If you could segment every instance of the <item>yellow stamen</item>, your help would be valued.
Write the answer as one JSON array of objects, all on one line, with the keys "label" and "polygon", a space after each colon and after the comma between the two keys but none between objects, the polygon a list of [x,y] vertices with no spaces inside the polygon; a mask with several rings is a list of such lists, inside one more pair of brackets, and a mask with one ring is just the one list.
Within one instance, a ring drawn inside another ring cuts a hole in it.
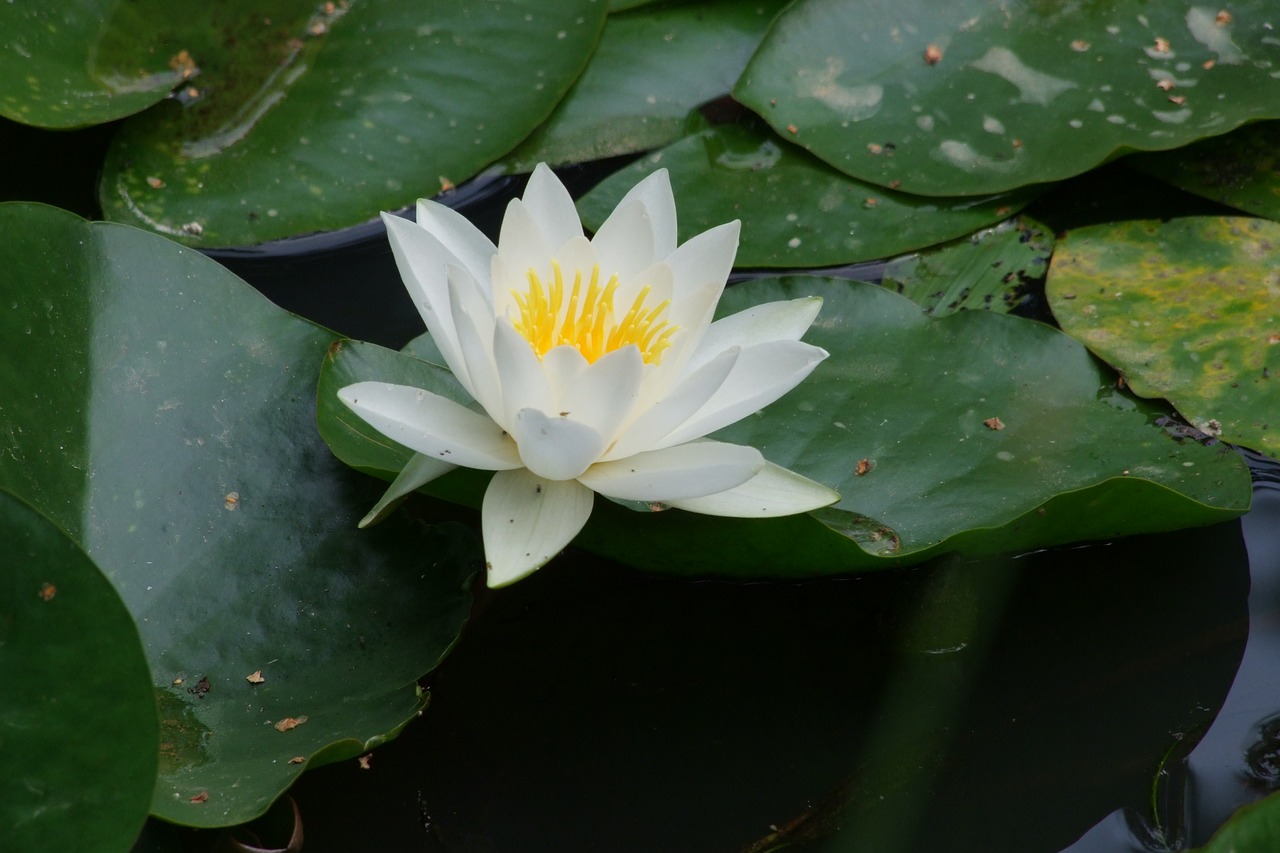
[{"label": "yellow stamen", "polygon": [[608,353],[630,345],[636,345],[645,364],[658,364],[678,327],[664,320],[671,300],[664,300],[654,306],[645,304],[652,288],[644,286],[624,316],[617,318],[613,302],[620,282],[615,274],[601,288],[599,265],[593,267],[583,293],[583,272],[576,271],[566,305],[563,273],[558,263],[552,261],[553,277],[548,288],[532,268],[527,271],[528,288],[525,292],[511,291],[519,314],[513,321],[513,327],[530,342],[540,360],[554,346],[572,345],[591,363]]}]

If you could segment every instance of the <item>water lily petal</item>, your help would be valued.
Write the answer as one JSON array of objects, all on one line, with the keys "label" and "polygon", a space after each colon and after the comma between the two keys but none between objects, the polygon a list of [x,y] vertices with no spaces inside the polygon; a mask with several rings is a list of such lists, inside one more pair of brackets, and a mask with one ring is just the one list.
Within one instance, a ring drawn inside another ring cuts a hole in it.
[{"label": "water lily petal", "polygon": [[493,347],[496,368],[500,380],[503,409],[500,423],[507,428],[514,422],[517,412],[525,408],[535,408],[549,413],[555,405],[546,373],[528,341],[505,322],[500,321],[495,325]]},{"label": "water lily petal", "polygon": [[423,389],[377,382],[360,382],[340,389],[337,396],[354,412],[385,436],[419,453],[460,466],[488,470],[502,470],[522,467],[515,443],[489,418],[446,398]]},{"label": "water lily petal", "polygon": [[628,425],[615,443],[602,458],[604,462],[624,458],[639,452],[653,449],[664,438],[700,410],[725,381],[741,352],[740,348],[732,348],[683,378],[671,391],[655,400]]},{"label": "water lily petal", "polygon": [[458,466],[420,453],[415,453],[373,508],[358,522],[358,527],[363,528],[380,522],[407,496],[429,482]]},{"label": "water lily petal", "polygon": [[491,258],[498,252],[495,245],[463,215],[445,205],[426,199],[418,200],[416,211],[417,225],[428,232],[465,267],[477,281],[483,281],[489,271]]},{"label": "water lily petal", "polygon": [[502,279],[494,278],[495,304],[502,288],[526,289],[528,285],[527,274],[532,268],[546,284],[551,272],[550,262],[552,248],[544,237],[542,229],[527,205],[521,199],[513,199],[508,203],[500,230],[497,259],[501,259]]},{"label": "water lily petal", "polygon": [[739,243],[741,226],[740,221],[735,220],[712,228],[695,236],[676,249],[666,259],[675,273],[677,301],[689,294],[707,285],[717,286],[717,301],[731,271]]},{"label": "water lily petal", "polygon": [[584,356],[574,347],[566,345],[551,348],[542,358],[541,365],[548,384],[552,402],[552,408],[542,408],[545,412],[563,411],[561,404],[588,365]]},{"label": "water lily petal", "polygon": [[734,488],[750,479],[764,467],[763,457],[755,448],[712,441],[699,441],[633,455],[628,458],[594,464],[578,479],[592,490],[617,499],[665,502],[700,497]]},{"label": "water lily petal", "polygon": [[534,169],[522,198],[524,204],[541,229],[548,246],[554,252],[574,237],[583,237],[583,231],[577,211],[571,196],[554,172],[544,164],[540,163]]},{"label": "water lily petal", "polygon": [[568,418],[589,426],[602,437],[601,451],[611,443],[622,425],[630,416],[644,376],[644,365],[639,350],[634,346],[628,346],[607,354],[588,366],[573,384],[569,386],[560,403]]},{"label": "water lily petal", "polygon": [[774,302],[757,305],[716,321],[710,325],[690,363],[691,368],[731,346],[747,347],[769,341],[788,340],[799,340],[813,323],[822,305],[822,297],[812,296],[791,300]]},{"label": "water lily petal", "polygon": [[491,308],[479,293],[469,272],[458,266],[450,265],[449,270],[449,292],[451,312],[461,358],[465,363],[470,383],[467,389],[471,395],[494,420],[503,415],[501,385],[492,349],[495,322]]},{"label": "water lily petal", "polygon": [[553,558],[578,534],[588,519],[595,499],[592,492],[574,480],[552,481],[540,478],[525,469],[497,472],[488,486],[482,504],[482,533],[488,571],[487,582],[491,588],[506,586],[525,577]]},{"label": "water lily petal", "polygon": [[533,408],[519,410],[510,426],[511,435],[517,444],[523,465],[536,475],[551,480],[566,480],[578,478],[602,453],[607,443],[605,437],[587,425],[564,416],[550,415]]},{"label": "water lily petal", "polygon": [[417,308],[448,366],[465,388],[470,392],[471,384],[459,347],[449,300],[447,267],[458,260],[434,236],[416,225],[400,218],[383,213],[382,217],[387,229],[388,237],[397,266],[411,298]]},{"label": "water lily petal", "polygon": [[677,219],[674,198],[667,169],[662,168],[649,175],[625,194],[616,207],[620,208],[632,201],[641,201],[648,212],[653,235],[654,259],[664,259],[676,249],[677,235]]},{"label": "water lily petal", "polygon": [[667,501],[668,506],[708,515],[736,517],[778,517],[811,511],[837,502],[841,498],[838,493],[824,485],[782,467],[766,461],[765,466],[751,479],[732,489],[698,498]]},{"label": "water lily petal", "polygon": [[637,200],[616,207],[591,240],[604,278],[616,274],[622,279],[629,279],[661,258],[655,256],[652,224],[649,212],[643,203]]},{"label": "water lily petal", "polygon": [[772,403],[804,379],[829,354],[824,350],[802,342],[786,340],[770,342],[743,349],[729,376],[704,407],[660,442],[656,446],[668,446],[698,438],[734,422]]}]

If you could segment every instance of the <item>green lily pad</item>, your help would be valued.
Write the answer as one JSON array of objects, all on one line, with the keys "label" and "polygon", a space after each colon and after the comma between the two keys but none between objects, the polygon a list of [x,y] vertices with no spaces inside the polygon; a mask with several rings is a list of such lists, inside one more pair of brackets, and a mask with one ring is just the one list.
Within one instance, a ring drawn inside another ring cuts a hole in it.
[{"label": "green lily pad", "polygon": [[1202,432],[1270,454],[1280,453],[1280,280],[1275,269],[1275,247],[1280,244],[1280,224],[1249,218],[1189,217],[1168,222],[1142,221],[1091,226],[1073,231],[1058,245],[1046,286],[1052,308],[1062,328],[1121,371],[1137,395],[1167,398],[1188,421]]},{"label": "green lily pad", "polygon": [[541,161],[553,165],[582,162],[643,151],[671,143],[688,133],[689,113],[702,104],[727,94],[741,73],[772,19],[785,3],[781,0],[744,4],[736,0],[715,0],[652,8],[609,16],[598,47],[585,71],[546,123],[504,160],[513,171],[528,172]]},{"label": "green lily pad", "polygon": [[924,198],[887,190],[847,177],[765,130],[740,125],[718,125],[653,153],[610,177],[578,201],[578,209],[586,226],[597,229],[623,196],[642,177],[663,166],[669,170],[677,202],[681,241],[728,220],[741,219],[744,224],[736,264],[743,267],[797,267],[836,265],[897,255],[964,235],[1013,215],[1035,197],[1035,189],[981,198],[946,199]]},{"label": "green lily pad", "polygon": [[[1249,472],[1234,452],[1178,440],[1154,424],[1161,412],[1115,392],[1113,381],[1076,341],[1043,324],[989,312],[969,311],[934,320],[917,305],[876,285],[812,277],[752,281],[729,289],[721,303],[722,314],[767,301],[821,294],[825,307],[806,339],[831,351],[831,357],[794,391],[762,412],[715,434],[716,438],[759,447],[769,459],[836,488],[844,497],[835,507],[805,516],[765,520],[719,519],[674,510],[640,514],[599,499],[577,545],[652,571],[737,577],[791,578],[850,572],[918,561],[945,551],[998,551],[1211,523],[1237,516],[1249,507]],[[361,379],[399,382],[465,400],[449,372],[440,366],[375,346],[351,342],[332,353],[321,373],[318,415],[322,434],[339,459],[389,480],[411,457],[348,412],[336,398],[337,389]],[[426,492],[478,507],[488,475],[458,469],[426,486]]]},{"label": "green lily pad", "polygon": [[455,4],[392,0],[330,4],[314,14],[264,18],[257,4],[238,1],[192,6],[189,30],[203,34],[197,95],[184,105],[168,103],[126,122],[110,148],[99,191],[106,217],[158,231],[195,246],[236,246],[357,224],[468,179],[516,145],[545,119],[584,67],[603,26],[606,4],[589,0],[484,0]]},{"label": "green lily pad", "polygon": [[0,678],[6,687],[0,693],[0,818],[7,850],[83,850],[87,841],[97,850],[127,850],[137,836],[148,813],[155,781],[159,725],[147,661],[132,619],[115,590],[85,553],[51,522],[11,494],[0,489],[0,535],[10,556],[0,577]]},{"label": "green lily pad", "polygon": [[1275,90],[1273,6],[1264,0],[1249,0],[1226,7],[1138,0],[1112,0],[1067,8],[1055,3],[1027,4],[1012,12],[1003,4],[980,0],[944,4],[915,0],[869,6],[844,0],[798,0],[779,17],[735,89],[735,97],[767,120],[779,132],[845,173],[882,185],[898,182],[903,190],[930,196],[990,193],[1069,177],[1130,150],[1166,150],[1228,131],[1250,120],[1280,116]]},{"label": "green lily pad", "polygon": [[171,29],[171,23],[184,17],[190,8],[175,16],[172,4],[143,0],[126,4],[108,0],[69,0],[53,4],[11,3],[0,5],[0,115],[26,124],[52,128],[68,128],[107,122],[142,111],[168,96],[197,67],[179,54],[186,47]]},{"label": "green lily pad", "polygon": [[1025,216],[992,228],[982,230],[965,239],[921,253],[895,259],[884,267],[883,284],[924,307],[931,316],[943,316],[961,310],[990,310],[1005,313],[1025,303],[1029,297],[1027,283],[1044,278],[1053,249],[1053,234],[1043,225]]},{"label": "green lily pad", "polygon": [[1196,143],[1174,151],[1135,155],[1126,159],[1126,164],[1186,191],[1274,221],[1280,217],[1280,122],[1258,122],[1223,136]]},{"label": "green lily pad", "polygon": [[1217,830],[1206,845],[1197,848],[1191,853],[1270,853],[1280,845],[1280,793],[1273,793],[1266,798],[1241,808],[1221,827]]},{"label": "green lily pad", "polygon": [[350,757],[393,737],[426,704],[415,680],[437,663],[452,645],[469,610],[466,582],[481,556],[472,535],[460,527],[417,526],[401,516],[387,530],[359,531],[355,525],[377,492],[331,457],[314,430],[314,376],[334,336],[326,330],[283,312],[212,261],[162,238],[125,226],[92,224],[51,207],[0,204],[0,264],[11,273],[0,284],[0,335],[9,356],[0,360],[0,383],[8,390],[0,406],[0,482],[58,522],[104,570],[137,623],[155,681],[154,698],[161,710],[160,773],[151,810],[167,820],[201,826],[240,824],[262,813],[307,765]]}]

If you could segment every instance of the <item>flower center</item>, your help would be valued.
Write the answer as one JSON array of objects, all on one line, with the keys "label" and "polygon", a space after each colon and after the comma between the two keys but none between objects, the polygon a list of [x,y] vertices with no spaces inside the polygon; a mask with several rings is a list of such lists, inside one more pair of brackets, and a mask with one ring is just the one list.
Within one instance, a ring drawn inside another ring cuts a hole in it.
[{"label": "flower center", "polygon": [[564,276],[558,262],[552,261],[553,279],[546,287],[532,268],[527,271],[529,286],[527,292],[511,291],[519,310],[519,316],[513,320],[513,327],[529,341],[539,359],[555,346],[572,345],[591,363],[608,353],[629,345],[637,346],[645,364],[656,364],[670,344],[671,337],[679,328],[664,319],[671,300],[665,300],[651,307],[645,304],[651,289],[648,285],[642,288],[625,314],[619,317],[614,308],[614,298],[618,285],[618,276],[614,274],[601,288],[599,265],[593,266],[584,293],[582,271],[576,272],[566,300]]}]

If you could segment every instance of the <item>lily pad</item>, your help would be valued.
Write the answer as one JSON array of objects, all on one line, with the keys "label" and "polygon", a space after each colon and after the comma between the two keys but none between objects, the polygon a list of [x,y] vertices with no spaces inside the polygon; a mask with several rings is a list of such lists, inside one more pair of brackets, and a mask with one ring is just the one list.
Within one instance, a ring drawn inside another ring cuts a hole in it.
[{"label": "lily pad", "polygon": [[198,246],[235,246],[353,225],[369,220],[380,209],[396,209],[468,179],[516,145],[547,117],[584,67],[598,39],[606,12],[605,3],[588,0],[483,0],[457,4],[391,0],[330,4],[307,16],[263,17],[256,2],[198,4],[187,11],[203,18],[189,28],[206,35],[198,59],[203,73],[186,104],[168,103],[128,121],[110,148],[99,191],[107,218],[142,226]]},{"label": "lily pad", "polygon": [[147,816],[155,783],[159,725],[147,662],[133,620],[110,583],[83,551],[52,523],[10,493],[0,490],[0,534],[9,556],[0,579],[0,678],[5,686],[0,695],[0,818],[7,850],[83,850],[87,841],[98,850],[128,850]]},{"label": "lily pad", "polygon": [[[729,289],[721,303],[722,314],[763,302],[818,293],[827,301],[806,338],[832,354],[801,386],[767,409],[715,434],[716,438],[759,447],[770,460],[837,488],[844,497],[835,507],[806,516],[763,520],[719,519],[672,510],[641,515],[600,499],[577,545],[652,571],[701,575],[788,578],[835,574],[918,561],[948,550],[997,551],[1212,523],[1237,516],[1250,505],[1250,479],[1243,462],[1227,449],[1178,440],[1154,423],[1162,412],[1114,391],[1114,382],[1077,342],[1044,324],[976,310],[933,320],[911,302],[876,285],[812,277],[752,281]],[[401,382],[465,400],[446,368],[389,350],[353,342],[332,353],[320,375],[319,422],[326,442],[346,463],[389,479],[411,458],[347,412],[335,395],[339,388],[359,380]],[[488,475],[459,469],[428,485],[427,492],[478,507]]]},{"label": "lily pad", "polygon": [[283,312],[209,259],[162,238],[120,225],[91,224],[51,207],[0,204],[0,263],[11,273],[0,285],[0,335],[9,356],[0,360],[0,383],[8,390],[0,406],[0,482],[57,521],[102,568],[138,625],[154,679],[154,698],[161,710],[161,771],[151,810],[167,820],[201,826],[240,824],[262,813],[306,766],[358,754],[394,736],[426,703],[415,679],[436,665],[455,640],[469,609],[466,581],[481,557],[473,535],[459,526],[420,526],[398,517],[387,530],[360,532],[355,525],[375,492],[329,455],[314,429],[314,375],[333,337],[329,331]]},{"label": "lily pad", "polygon": [[768,25],[784,4],[783,0],[746,4],[733,0],[716,1],[663,6],[609,16],[598,47],[585,71],[545,124],[504,160],[513,171],[530,171],[540,162],[556,165],[582,162],[644,151],[671,143],[688,133],[689,114],[700,105],[729,93],[760,41]]},{"label": "lily pad", "polygon": [[922,0],[867,5],[839,0],[798,0],[779,17],[735,89],[735,97],[766,119],[775,130],[851,176],[928,196],[990,193],[1069,177],[1130,150],[1166,150],[1228,131],[1250,120],[1280,116],[1275,87],[1274,7],[1264,0],[1249,0],[1226,7],[1138,0],[1110,0],[1066,9],[1055,3],[1027,4],[1012,12],[1003,4],[981,0],[943,4]]},{"label": "lily pad", "polygon": [[171,30],[171,23],[184,17],[174,15],[172,4],[149,1],[122,3],[111,0],[70,0],[53,4],[11,3],[0,5],[0,115],[30,125],[54,128],[68,128],[107,122],[139,112],[161,100],[197,70],[180,38]]},{"label": "lily pad", "polygon": [[1268,853],[1275,850],[1280,839],[1280,793],[1273,793],[1264,799],[1241,808],[1217,831],[1206,845],[1197,848],[1191,853]]},{"label": "lily pad", "polygon": [[982,230],[965,239],[921,253],[895,259],[884,267],[883,284],[924,307],[931,316],[942,316],[961,310],[989,310],[1005,313],[1026,303],[1030,297],[1027,284],[1044,278],[1053,249],[1053,235],[1045,226],[1027,217],[1019,217],[992,228]]},{"label": "lily pad", "polygon": [[1280,244],[1280,224],[1249,218],[1188,217],[1167,222],[1145,221],[1106,224],[1077,229],[1058,245],[1046,286],[1051,305],[1061,327],[1123,373],[1130,387],[1141,396],[1167,398],[1197,430],[1274,455],[1280,454],[1280,281],[1275,268],[1275,247]]},{"label": "lily pad", "polygon": [[1152,176],[1189,192],[1265,218],[1280,220],[1280,122],[1261,122],[1241,128],[1224,136],[1202,141],[1174,151],[1135,155],[1126,159],[1125,163]]},{"label": "lily pad", "polygon": [[889,257],[956,238],[1009,217],[1035,198],[1035,189],[979,198],[946,199],[924,198],[884,189],[848,177],[763,129],[736,124],[713,127],[653,153],[605,180],[577,203],[587,227],[598,228],[624,195],[641,177],[663,167],[668,168],[677,201],[681,241],[726,221],[742,219],[742,237],[736,264],[747,267],[816,267]]}]

